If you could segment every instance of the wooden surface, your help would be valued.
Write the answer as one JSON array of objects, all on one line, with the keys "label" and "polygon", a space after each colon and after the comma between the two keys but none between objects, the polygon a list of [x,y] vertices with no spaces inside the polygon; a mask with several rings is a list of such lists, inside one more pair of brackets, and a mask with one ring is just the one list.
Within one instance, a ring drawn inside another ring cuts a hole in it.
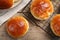
[{"label": "wooden surface", "polygon": [[[51,40],[49,36],[42,30],[38,27],[36,26],[35,26],[29,22],[29,26],[30,24],[29,29],[27,33],[27,34],[20,38],[16,39],[13,38],[8,35],[6,31],[6,25],[5,27],[6,23],[6,21],[4,24],[0,26],[0,40]],[[20,15],[25,16],[21,14],[23,13],[18,13],[13,16],[15,16],[19,15],[20,17]]]}]

